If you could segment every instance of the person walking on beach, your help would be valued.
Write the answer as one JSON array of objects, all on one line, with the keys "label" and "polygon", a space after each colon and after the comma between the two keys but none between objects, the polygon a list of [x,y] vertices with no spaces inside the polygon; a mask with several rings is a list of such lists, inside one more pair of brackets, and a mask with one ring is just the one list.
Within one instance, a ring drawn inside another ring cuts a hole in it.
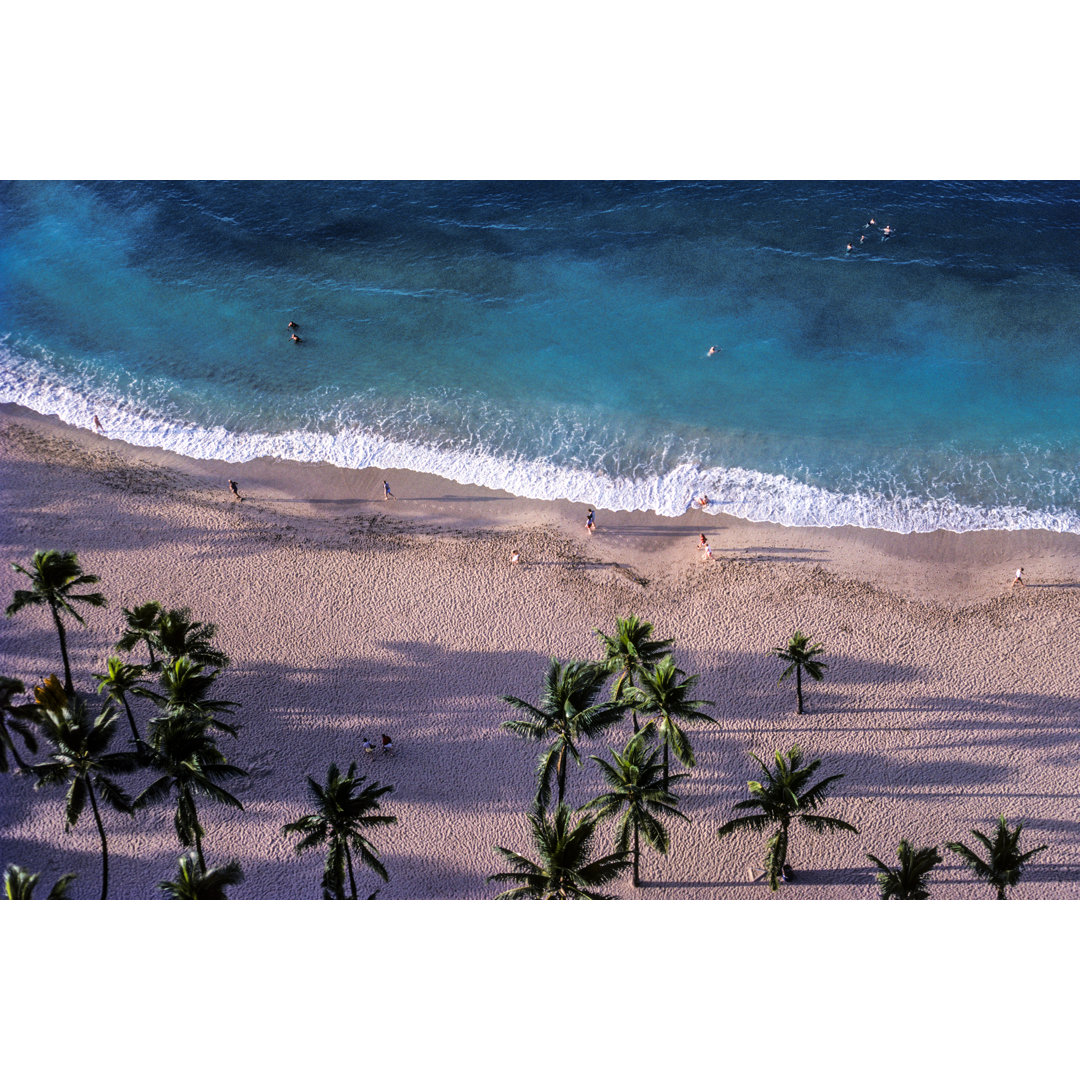
[{"label": "person walking on beach", "polygon": [[376,749],[375,745],[369,739],[365,737],[363,741],[363,748],[366,754],[373,754]]},{"label": "person walking on beach", "polygon": [[393,744],[391,739],[388,735],[384,734],[381,737],[382,743],[382,747],[384,754],[393,754]]},{"label": "person walking on beach", "polygon": [[702,561],[715,560],[710,546],[707,541],[704,545],[704,552],[702,556]]},{"label": "person walking on beach", "polygon": [[396,500],[396,496],[391,491],[388,481],[384,479],[383,481],[384,491],[384,501],[387,501],[392,498]]},{"label": "person walking on beach", "polygon": [[244,501],[242,496],[239,494],[237,482],[233,479],[228,480],[229,488],[234,498],[240,502]]},{"label": "person walking on beach", "polygon": [[595,531],[595,511],[590,507],[587,517],[585,526],[587,531],[591,533]]},{"label": "person walking on beach", "polygon": [[95,431],[99,433],[103,433],[104,431],[103,427],[97,415],[95,413],[93,417],[93,422]]},{"label": "person walking on beach", "polygon": [[698,548],[702,549],[708,546],[708,542],[704,533],[699,534]]},{"label": "person walking on beach", "polygon": [[1025,587],[1025,584],[1022,578],[1023,568],[1021,567],[1016,570],[1015,577],[1012,583],[1012,587],[1015,588],[1016,586]]}]

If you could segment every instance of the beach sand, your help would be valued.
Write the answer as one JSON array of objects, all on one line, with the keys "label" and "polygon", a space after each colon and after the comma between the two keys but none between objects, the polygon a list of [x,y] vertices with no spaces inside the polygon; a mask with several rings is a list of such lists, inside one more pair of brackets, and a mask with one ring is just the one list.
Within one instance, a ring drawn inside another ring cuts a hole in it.
[{"label": "beach sand", "polygon": [[[789,858],[799,874],[778,899],[871,899],[877,892],[866,850],[891,863],[899,838],[937,846],[991,827],[998,813],[1025,824],[1025,846],[1050,845],[1026,870],[1017,898],[1071,898],[1080,895],[1080,537],[1040,532],[901,535],[858,529],[793,529],[693,511],[678,519],[599,511],[594,536],[584,530],[586,506],[532,501],[405,471],[375,472],[262,460],[235,465],[133,447],[9,405],[0,408],[3,603],[24,580],[9,568],[42,547],[76,551],[111,603],[68,632],[76,685],[88,691],[120,633],[123,608],[153,598],[215,623],[232,665],[217,683],[222,696],[241,702],[239,740],[222,737],[224,752],[252,775],[232,786],[246,812],[200,804],[208,863],[239,859],[247,876],[235,898],[318,898],[322,854],[295,855],[280,826],[309,811],[306,773],[322,782],[332,761],[395,787],[382,806],[400,822],[372,836],[390,873],[388,885],[362,871],[358,887],[386,899],[480,899],[500,891],[485,876],[506,869],[495,844],[531,854],[526,824],[539,748],[499,729],[514,714],[500,694],[536,700],[549,657],[599,659],[594,630],[632,612],[653,622],[658,636],[675,638],[679,666],[693,674],[719,725],[690,727],[699,764],[678,788],[689,823],[674,823],[670,857],[643,851],[641,890],[625,879],[611,889],[618,897],[651,899],[770,898],[767,888],[750,880],[764,845],[755,835],[718,840],[716,832],[756,771],[747,751],[765,756],[796,742],[825,765],[821,774],[844,773],[824,812],[854,823],[861,833],[819,837],[795,829]],[[100,881],[99,841],[89,813],[65,835],[62,789],[34,790],[27,777],[0,774],[0,861],[42,872],[46,887],[61,872],[76,871],[75,897],[96,897]],[[152,899],[157,880],[175,875],[178,847],[168,806],[125,818],[109,811],[110,897]],[[61,667],[55,632],[45,611],[27,610],[0,623],[0,672],[32,684]],[[768,654],[798,628],[826,644],[827,679],[805,686],[806,713],[797,716],[793,684],[776,685],[782,664]],[[598,768],[586,757],[625,743],[629,721],[614,735],[583,746],[586,768],[569,767],[567,800],[577,806],[601,791]],[[936,898],[989,898],[993,894],[945,851],[930,888]],[[366,757],[361,741],[391,735],[397,755]],[[716,559],[703,564],[695,543],[703,530]],[[237,479],[244,503],[230,497],[227,479]],[[1029,586],[1009,588],[1020,564]],[[150,781],[138,775],[125,784],[133,792]],[[383,501],[384,474],[398,498]],[[509,565],[515,547],[526,562]]]}]

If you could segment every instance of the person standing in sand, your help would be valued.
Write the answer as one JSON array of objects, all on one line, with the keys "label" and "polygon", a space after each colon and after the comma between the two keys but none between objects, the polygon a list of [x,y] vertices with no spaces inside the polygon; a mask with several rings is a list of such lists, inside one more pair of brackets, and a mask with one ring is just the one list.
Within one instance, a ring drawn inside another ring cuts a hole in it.
[{"label": "person standing in sand", "polygon": [[516,548],[511,553],[510,560],[511,564],[516,565],[520,565],[521,559],[520,553]]},{"label": "person standing in sand", "polygon": [[231,478],[228,482],[229,488],[234,498],[240,502],[244,502],[243,497],[239,494],[237,482]]},{"label": "person standing in sand", "polygon": [[587,517],[585,526],[587,531],[591,533],[595,531],[595,511],[590,507]]},{"label": "person standing in sand", "polygon": [[1015,577],[1012,583],[1012,587],[1015,588],[1016,586],[1025,587],[1025,584],[1022,577],[1023,570],[1022,566],[1016,570]]},{"label": "person standing in sand", "polygon": [[388,481],[384,479],[383,483],[384,489],[384,502],[392,498],[396,500],[396,496],[392,494]]},{"label": "person standing in sand", "polygon": [[704,546],[704,552],[702,555],[702,561],[715,560],[710,546],[707,541]]}]

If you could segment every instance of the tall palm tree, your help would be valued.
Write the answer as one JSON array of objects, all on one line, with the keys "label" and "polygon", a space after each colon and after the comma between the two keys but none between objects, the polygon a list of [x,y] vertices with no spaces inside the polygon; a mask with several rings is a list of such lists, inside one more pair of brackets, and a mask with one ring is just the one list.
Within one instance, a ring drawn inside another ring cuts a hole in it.
[{"label": "tall palm tree", "polygon": [[14,744],[14,734],[18,734],[23,742],[26,749],[32,753],[37,752],[37,742],[31,729],[25,720],[32,719],[33,713],[31,707],[10,705],[13,695],[26,691],[23,681],[6,677],[0,677],[0,772],[6,772],[8,768],[7,753],[10,752],[16,767],[25,771],[28,767],[19,754]]},{"label": "tall palm tree", "polygon": [[676,774],[664,779],[657,759],[661,753],[659,747],[648,749],[645,742],[648,733],[643,731],[630,739],[621,754],[611,749],[614,765],[596,756],[591,757],[600,766],[610,789],[583,806],[582,811],[596,810],[597,821],[622,812],[617,835],[617,850],[625,852],[633,845],[633,886],[639,888],[640,834],[644,835],[646,843],[659,853],[666,855],[670,845],[669,833],[660,817],[676,817],[685,821],[690,819],[677,809],[678,797],[668,791],[668,784],[684,778],[687,774]]},{"label": "tall palm tree", "polygon": [[65,628],[60,614],[68,615],[81,625],[85,625],[85,620],[73,605],[79,603],[94,607],[104,607],[107,601],[104,595],[97,592],[76,594],[75,589],[98,583],[99,579],[96,575],[84,574],[75,552],[39,551],[34,552],[29,570],[18,564],[12,564],[12,568],[30,578],[31,588],[27,590],[16,590],[12,602],[5,611],[9,618],[25,607],[43,605],[50,609],[59,637],[65,675],[64,687],[69,696],[73,691]]},{"label": "tall palm tree", "polygon": [[239,862],[234,860],[220,867],[213,867],[205,871],[199,870],[194,852],[187,852],[179,858],[179,873],[175,879],[159,881],[158,887],[168,899],[181,900],[227,900],[225,888],[243,882],[244,875]]},{"label": "tall palm tree", "polygon": [[167,712],[183,715],[190,719],[199,719],[205,725],[235,736],[239,733],[236,727],[220,719],[217,714],[231,714],[239,703],[222,699],[209,699],[207,695],[221,672],[215,670],[205,671],[203,665],[196,663],[185,655],[174,661],[162,665],[160,672],[160,683],[165,693],[161,694],[142,687],[137,693],[153,700]]},{"label": "tall palm tree", "polygon": [[298,853],[325,844],[327,853],[322,881],[323,899],[345,899],[345,874],[347,869],[352,900],[358,899],[352,857],[353,853],[384,880],[388,881],[387,871],[378,857],[378,851],[365,834],[365,830],[396,823],[397,817],[378,814],[380,798],[393,791],[393,785],[381,786],[374,782],[360,789],[367,777],[355,775],[357,766],[354,760],[343,777],[336,764],[329,765],[325,787],[307,775],[307,780],[316,807],[315,811],[285,825],[283,834],[299,834],[301,838],[294,848]]},{"label": "tall palm tree", "polygon": [[987,856],[985,860],[960,841],[948,843],[946,847],[965,861],[979,878],[984,879],[997,890],[997,900],[1007,900],[1006,890],[1018,885],[1025,863],[1039,853],[1047,849],[1048,845],[1042,845],[1025,853],[1020,853],[1020,836],[1023,825],[1018,825],[1015,830],[1010,832],[1004,815],[1000,814],[993,840],[978,830],[971,830],[973,834],[986,849]]},{"label": "tall palm tree", "polygon": [[803,714],[802,675],[803,670],[815,681],[821,681],[828,666],[825,662],[814,659],[825,651],[825,647],[819,643],[812,643],[809,635],[796,631],[785,647],[772,649],[771,654],[789,665],[780,676],[779,682],[783,682],[794,672],[796,679],[797,701],[797,714]]},{"label": "tall palm tree", "polygon": [[901,838],[897,852],[900,864],[899,869],[893,869],[867,851],[866,857],[883,872],[876,875],[882,900],[924,900],[929,898],[925,880],[926,876],[934,867],[943,861],[936,846],[915,849],[906,839]]},{"label": "tall palm tree", "polygon": [[126,663],[116,656],[110,656],[107,661],[106,672],[96,674],[92,677],[98,680],[97,693],[104,693],[108,699],[122,706],[126,713],[134,743],[138,745],[141,740],[130,706],[127,695],[139,689],[145,672],[143,667]]},{"label": "tall palm tree", "polygon": [[515,697],[503,696],[502,700],[528,715],[528,719],[504,721],[501,727],[530,741],[552,740],[550,746],[541,755],[538,767],[538,805],[542,810],[549,804],[552,776],[556,781],[559,804],[564,801],[567,758],[571,756],[581,765],[581,759],[576,743],[580,738],[592,738],[621,717],[627,707],[621,702],[595,702],[608,675],[600,666],[580,661],[569,661],[564,664],[552,658],[546,675],[539,705],[535,706]]},{"label": "tall palm tree", "polygon": [[[4,879],[5,896],[9,900],[31,900],[35,889],[41,875],[31,873],[14,864],[9,864],[5,870]],[[51,900],[68,900],[67,891],[72,881],[78,876],[74,873],[69,873],[61,876],[54,885],[46,899]]]},{"label": "tall palm tree", "polygon": [[[108,846],[97,798],[119,812],[132,815],[133,809],[128,795],[113,781],[111,777],[133,772],[138,766],[138,756],[130,752],[109,752],[108,748],[116,731],[116,710],[109,706],[91,720],[81,697],[75,695],[40,706],[38,712],[39,732],[52,749],[45,761],[29,768],[37,778],[36,787],[68,784],[65,811],[65,831],[69,831],[78,822],[88,798],[99,834],[102,852],[102,901],[108,897]],[[45,693],[39,695],[39,701],[47,700]]]},{"label": "tall palm tree", "polygon": [[149,668],[156,671],[156,660],[154,652],[154,643],[158,621],[163,609],[158,601],[148,601],[131,609],[123,608],[126,628],[115,648],[128,652],[141,642],[147,646],[149,657]]},{"label": "tall palm tree", "polygon": [[[593,629],[603,642],[605,655],[600,664],[609,675],[616,675],[612,693],[613,700],[620,700],[625,689],[635,686],[635,677],[645,670],[652,668],[674,645],[674,639],[652,640],[653,624],[639,619],[635,614],[625,618],[617,618],[614,636],[609,636],[598,629]],[[636,734],[638,727],[636,710],[632,710],[633,729]]]},{"label": "tall palm tree", "polygon": [[488,876],[488,882],[511,881],[519,884],[494,898],[499,900],[526,899],[570,900],[575,899],[613,899],[595,890],[614,880],[631,866],[625,852],[615,852],[590,861],[595,841],[597,819],[587,814],[572,823],[570,808],[559,802],[551,819],[540,806],[527,816],[540,861],[536,862],[521,854],[499,846],[495,848],[515,869]]},{"label": "tall palm tree", "polygon": [[668,784],[669,762],[669,749],[684,766],[693,767],[696,761],[690,742],[679,721],[702,720],[714,724],[718,722],[700,710],[715,705],[712,701],[692,699],[690,695],[701,676],[685,676],[685,672],[677,667],[673,657],[669,654],[661,659],[653,668],[640,672],[640,686],[627,692],[624,699],[644,715],[656,718],[655,729],[663,745],[663,762],[664,784]]},{"label": "tall palm tree", "polygon": [[185,848],[195,847],[200,871],[205,872],[206,866],[201,842],[206,833],[198,819],[195,797],[199,796],[243,811],[244,807],[237,798],[222,787],[221,782],[248,775],[244,769],[229,764],[206,729],[202,721],[179,714],[166,714],[151,723],[148,744],[143,744],[144,757],[151,768],[160,774],[159,778],[136,796],[132,804],[135,810],[162,803],[171,796],[175,797],[177,805],[174,823],[178,839]]},{"label": "tall palm tree", "polygon": [[718,837],[722,838],[737,831],[763,831],[767,826],[776,828],[766,845],[766,870],[771,891],[778,891],[780,878],[785,877],[791,824],[796,819],[814,832],[859,831],[854,826],[839,819],[811,813],[827,799],[828,788],[845,774],[833,775],[810,785],[811,778],[822,764],[820,758],[805,766],[802,752],[796,743],[786,754],[776,751],[774,772],[770,770],[757,755],[749,754],[761,769],[763,781],[752,780],[748,782],[751,797],[734,805],[734,810],[755,811],[747,816],[732,819],[718,829]]},{"label": "tall palm tree", "polygon": [[194,663],[210,667],[223,668],[229,665],[229,657],[211,643],[217,631],[216,625],[193,620],[191,610],[187,607],[163,611],[159,614],[151,641],[161,654],[157,662],[157,666],[186,657]]}]

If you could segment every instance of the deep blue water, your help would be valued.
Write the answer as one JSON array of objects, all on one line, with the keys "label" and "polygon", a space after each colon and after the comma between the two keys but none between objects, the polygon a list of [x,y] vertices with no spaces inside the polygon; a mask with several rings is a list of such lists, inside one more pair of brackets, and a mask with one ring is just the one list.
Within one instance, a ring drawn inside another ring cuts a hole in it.
[{"label": "deep blue water", "polygon": [[[605,508],[648,508],[673,516],[704,490],[719,511],[791,524],[864,524],[902,531],[1036,526],[1080,532],[1080,185],[1068,183],[817,182],[525,183],[130,183],[12,183],[0,185],[0,397],[88,428],[96,411],[112,435],[197,456],[239,460],[265,454],[351,466],[408,467],[541,498],[572,497]],[[300,323],[301,345],[289,341],[288,320]]]}]

